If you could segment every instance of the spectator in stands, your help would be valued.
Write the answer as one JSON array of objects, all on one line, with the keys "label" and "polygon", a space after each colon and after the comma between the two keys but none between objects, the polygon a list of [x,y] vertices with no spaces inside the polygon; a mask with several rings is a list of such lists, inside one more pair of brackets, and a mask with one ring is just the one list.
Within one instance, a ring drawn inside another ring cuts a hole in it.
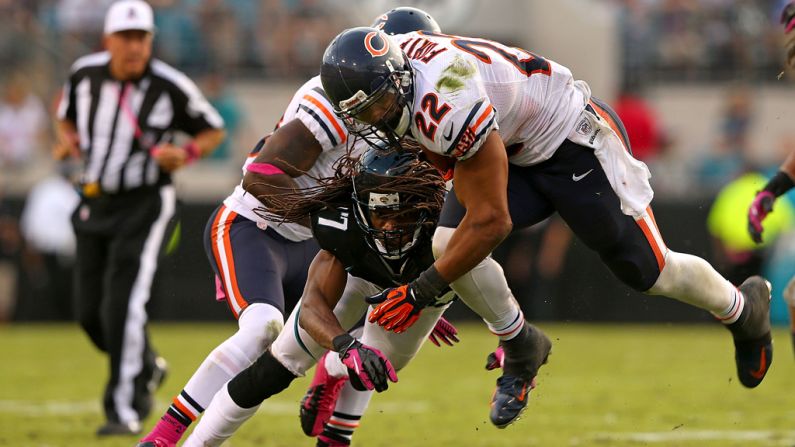
[{"label": "spectator in stands", "polygon": [[724,186],[747,170],[749,166],[748,157],[750,150],[750,129],[752,121],[753,109],[750,91],[742,87],[728,87],[729,92],[720,121],[719,136],[708,154],[700,162],[695,173],[702,191],[713,195]]},{"label": "spectator in stands", "polygon": [[228,160],[232,155],[232,147],[241,147],[241,145],[235,145],[242,122],[242,112],[239,104],[233,93],[227,89],[223,75],[216,71],[207,74],[204,78],[202,84],[202,89],[205,93],[207,99],[210,103],[219,113],[225,122],[227,133],[225,139],[210,156],[206,157],[207,160],[217,161]]},{"label": "spectator in stands", "polygon": [[16,72],[10,76],[4,87],[3,95],[0,101],[0,168],[11,169],[24,166],[31,162],[38,153],[43,153],[42,149],[47,147],[48,134],[48,119],[46,111],[41,99],[31,92],[26,76],[21,72]]},{"label": "spectator in stands", "polygon": [[633,155],[637,159],[647,161],[655,156],[659,149],[661,136],[657,117],[654,111],[643,96],[640,85],[634,82],[626,84],[614,105],[614,109],[626,127]]}]

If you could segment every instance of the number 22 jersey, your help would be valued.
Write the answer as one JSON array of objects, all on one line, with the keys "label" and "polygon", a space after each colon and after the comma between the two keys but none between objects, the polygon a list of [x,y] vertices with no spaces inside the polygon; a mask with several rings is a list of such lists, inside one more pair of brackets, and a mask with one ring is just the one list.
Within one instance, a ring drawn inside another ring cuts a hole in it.
[{"label": "number 22 jersey", "polygon": [[491,130],[497,130],[507,149],[510,163],[522,166],[537,164],[549,158],[572,131],[590,98],[590,89],[584,81],[576,81],[568,68],[524,50],[484,39],[455,36],[425,32],[415,32],[391,37],[392,43],[400,46],[408,57],[414,72],[414,93],[411,132],[417,141],[432,152],[462,160],[474,156]]}]

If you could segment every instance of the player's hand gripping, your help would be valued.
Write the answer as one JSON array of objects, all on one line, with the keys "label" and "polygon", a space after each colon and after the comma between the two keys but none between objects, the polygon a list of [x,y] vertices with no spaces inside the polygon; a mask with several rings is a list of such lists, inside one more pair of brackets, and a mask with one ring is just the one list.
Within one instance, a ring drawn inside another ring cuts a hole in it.
[{"label": "player's hand gripping", "polygon": [[433,265],[418,276],[415,280],[408,284],[384,290],[380,293],[365,299],[366,302],[375,306],[369,317],[369,322],[378,324],[388,331],[392,331],[396,333],[401,333],[405,331],[416,322],[423,308],[428,305],[448,287],[448,283],[444,280]]},{"label": "player's hand gripping", "polygon": [[384,290],[378,294],[365,298],[366,302],[375,306],[369,317],[369,322],[378,324],[388,331],[399,333],[404,332],[416,322],[422,310],[431,301],[426,298],[418,295],[413,283]]},{"label": "player's hand gripping", "polygon": [[749,208],[748,213],[748,230],[751,237],[756,243],[761,243],[763,230],[762,222],[765,218],[773,209],[773,204],[775,201],[775,195],[769,191],[763,190],[758,193]]},{"label": "player's hand gripping", "polygon": [[441,341],[449,346],[453,346],[453,343],[458,343],[459,339],[457,337],[457,329],[448,321],[444,317],[440,317],[428,338],[432,343],[438,347],[441,347]]},{"label": "player's hand gripping", "polygon": [[358,391],[372,390],[382,392],[388,388],[388,382],[398,382],[398,377],[390,361],[377,349],[364,345],[352,336],[346,333],[335,337],[332,342],[334,350],[339,353],[340,360],[347,368],[351,384]]}]

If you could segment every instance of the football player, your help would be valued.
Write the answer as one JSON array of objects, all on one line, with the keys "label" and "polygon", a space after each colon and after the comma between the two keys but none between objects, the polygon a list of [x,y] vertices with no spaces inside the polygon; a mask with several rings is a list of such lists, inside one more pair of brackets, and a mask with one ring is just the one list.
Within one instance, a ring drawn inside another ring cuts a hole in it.
[{"label": "football player", "polygon": [[[141,441],[138,447],[163,447],[176,445],[187,427],[201,415],[221,386],[258,358],[277,336],[283,326],[285,311],[290,311],[302,293],[308,267],[318,249],[307,223],[283,223],[268,217],[268,197],[285,191],[316,186],[315,178],[328,177],[334,172],[332,166],[348,149],[348,133],[346,127],[334,114],[318,78],[314,77],[298,89],[273,133],[261,140],[251,152],[243,167],[244,179],[209,218],[205,232],[205,249],[216,276],[217,296],[227,303],[239,326],[238,331],[214,349],[202,363],[152,430]],[[410,16],[398,8],[379,16],[374,23],[386,32],[395,34],[417,30],[440,31],[437,23],[423,11],[412,9]],[[444,339],[456,330],[441,319],[439,335]]]},{"label": "football player", "polygon": [[[760,277],[749,278],[738,289],[701,258],[672,251],[664,244],[650,207],[653,194],[646,165],[633,158],[621,122],[607,105],[592,96],[588,84],[575,79],[568,68],[536,54],[486,39],[422,32],[390,37],[372,28],[353,28],[340,33],[326,49],[320,70],[323,87],[351,132],[369,140],[386,140],[398,145],[407,135],[418,141],[431,156],[454,162],[454,189],[448,194],[433,244],[437,260],[413,282],[387,289],[368,301],[377,305],[368,318],[390,330],[405,331],[438,292],[450,286],[466,304],[476,297],[500,300],[482,287],[502,275],[489,253],[514,229],[534,225],[557,211],[577,236],[598,255],[619,279],[637,290],[656,295],[664,295],[712,312],[731,332],[734,338],[737,372],[743,385],[755,388],[763,379],[772,359],[769,313],[770,285]],[[500,341],[505,354],[503,375],[498,379],[490,416],[495,425],[502,428],[515,420],[527,405],[526,393],[534,386],[537,369],[550,346],[532,342],[535,351],[521,350],[525,357],[519,361],[511,339]]]},{"label": "football player", "polygon": [[[763,221],[768,214],[773,211],[775,199],[791,190],[795,184],[795,152],[791,152],[780,167],[777,173],[755,197],[748,211],[748,231],[754,241],[761,244],[763,233]],[[795,68],[795,2],[790,2],[782,9],[781,22],[785,27],[785,41],[786,61],[791,68]],[[783,294],[784,298],[787,303],[790,317],[790,327],[793,345],[795,349],[795,277],[793,277],[785,288]]]},{"label": "football player", "polygon": [[[412,280],[433,262],[431,236],[444,200],[445,182],[437,169],[410,152],[368,150],[357,164],[340,163],[337,175],[309,194],[301,192],[284,195],[271,204],[271,211],[286,221],[300,221],[309,217],[314,235],[321,248],[311,265],[301,303],[289,317],[285,329],[263,355],[220,390],[184,446],[218,446],[230,437],[242,423],[252,416],[265,399],[284,390],[295,378],[301,376],[320,359],[325,363],[327,374],[338,379],[348,377],[351,390],[387,390],[389,381],[397,382],[396,373],[413,358],[454,296],[449,288],[440,291],[420,318],[404,333],[396,334],[371,323],[366,323],[362,339],[357,339],[347,332],[368,310],[364,299],[384,288]],[[326,428],[318,437],[317,446],[349,446],[351,437],[369,401],[371,393],[360,393],[343,408],[338,407]],[[336,355],[323,356],[328,349]]]}]

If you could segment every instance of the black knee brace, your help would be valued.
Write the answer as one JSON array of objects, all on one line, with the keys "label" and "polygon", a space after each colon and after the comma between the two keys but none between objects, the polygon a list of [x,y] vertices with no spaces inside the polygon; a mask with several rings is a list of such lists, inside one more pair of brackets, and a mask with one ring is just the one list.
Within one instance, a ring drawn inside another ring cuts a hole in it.
[{"label": "black knee brace", "polygon": [[228,385],[228,390],[231,397],[236,404],[243,408],[251,408],[260,404],[266,399],[285,390],[296,376],[275,359],[268,350],[259,357],[255,362],[232,379]]}]

